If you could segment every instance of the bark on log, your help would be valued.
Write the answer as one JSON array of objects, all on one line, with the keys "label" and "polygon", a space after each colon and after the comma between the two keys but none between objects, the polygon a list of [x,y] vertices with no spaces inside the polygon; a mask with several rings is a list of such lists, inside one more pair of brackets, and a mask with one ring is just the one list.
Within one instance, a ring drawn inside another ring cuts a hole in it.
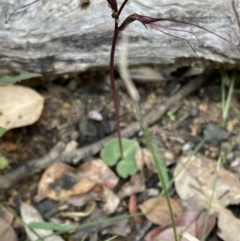
[{"label": "bark on log", "polygon": [[[4,24],[5,19],[4,12],[7,6],[9,13],[18,6],[31,2],[31,0],[1,0],[0,5],[1,14],[0,19],[0,74],[17,73],[25,71],[30,71],[45,74],[58,74],[82,71],[92,67],[107,67],[109,62],[109,56],[114,23],[106,0],[90,0],[88,7],[78,0],[43,0],[27,8],[17,12],[12,18],[8,24]],[[240,52],[228,43],[205,31],[191,26],[175,24],[168,22],[162,23],[163,26],[182,29],[194,33],[199,39],[202,45],[200,49],[196,39],[193,35],[183,32],[175,31],[170,33],[188,40],[196,49],[199,59],[184,40],[168,36],[154,30],[148,30],[139,23],[134,22],[127,28],[131,35],[129,46],[129,61],[131,65],[146,64],[173,65],[181,66],[188,65],[223,68],[240,67]],[[240,41],[240,0],[219,0],[215,1],[209,0],[132,0],[125,8],[121,17],[120,22],[128,15],[136,12],[140,14],[155,17],[169,17],[196,23],[221,35],[238,45]],[[119,57],[119,52],[117,49],[116,58],[116,64]],[[162,31],[169,32],[167,28]]]}]

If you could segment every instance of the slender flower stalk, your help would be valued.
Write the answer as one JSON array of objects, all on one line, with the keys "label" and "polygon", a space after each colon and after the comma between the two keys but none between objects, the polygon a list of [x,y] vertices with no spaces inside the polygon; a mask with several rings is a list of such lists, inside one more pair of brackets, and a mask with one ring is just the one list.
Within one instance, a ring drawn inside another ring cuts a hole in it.
[{"label": "slender flower stalk", "polygon": [[34,1],[29,3],[25,5],[23,5],[19,7],[12,11],[10,15],[9,16],[8,18],[7,15],[8,7],[5,11],[5,24],[7,24],[10,20],[14,14],[16,12],[22,9],[26,8],[35,3],[41,0],[36,0]]}]

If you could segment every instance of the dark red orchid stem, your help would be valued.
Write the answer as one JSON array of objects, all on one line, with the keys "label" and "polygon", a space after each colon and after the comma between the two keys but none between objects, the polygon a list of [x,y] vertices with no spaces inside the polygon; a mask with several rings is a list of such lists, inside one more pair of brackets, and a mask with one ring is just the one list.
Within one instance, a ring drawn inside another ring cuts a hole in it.
[{"label": "dark red orchid stem", "polygon": [[[123,150],[121,134],[120,122],[119,107],[118,97],[115,84],[114,71],[114,63],[116,46],[118,38],[119,30],[118,24],[119,18],[120,15],[125,5],[127,4],[128,0],[125,0],[120,7],[119,11],[115,11],[117,10],[117,2],[113,0],[109,0],[108,2],[109,2],[114,12],[112,16],[114,18],[115,22],[113,40],[112,38],[112,43],[110,57],[110,73],[111,87],[114,105],[115,111],[115,117],[117,132],[118,139],[120,152],[120,158],[124,157],[123,156]],[[112,6],[111,4],[112,2]]]},{"label": "dark red orchid stem", "polygon": [[118,27],[118,23],[115,19],[115,23],[114,34],[112,40],[112,44],[110,58],[110,73],[111,87],[113,100],[114,104],[115,112],[115,117],[117,132],[118,139],[120,151],[121,156],[119,157],[122,158],[123,156],[123,150],[121,138],[120,119],[119,112],[119,108],[118,97],[115,84],[114,71],[114,60],[116,45],[118,37],[118,32],[119,34]]},{"label": "dark red orchid stem", "polygon": [[129,1],[131,0],[125,0],[120,7],[119,11],[118,12],[117,17],[119,17],[123,9],[128,2]]}]

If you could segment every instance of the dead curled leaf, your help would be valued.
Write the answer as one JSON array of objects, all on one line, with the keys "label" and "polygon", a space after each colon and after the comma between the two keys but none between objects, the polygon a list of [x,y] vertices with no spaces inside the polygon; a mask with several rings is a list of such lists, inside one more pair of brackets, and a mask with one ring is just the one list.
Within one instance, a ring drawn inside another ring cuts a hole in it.
[{"label": "dead curled leaf", "polygon": [[[129,213],[130,214],[136,214],[138,212],[137,201],[136,195],[132,195],[129,199],[128,207]],[[143,217],[138,216],[134,216],[133,218],[132,216],[132,223],[136,226],[134,227],[138,230],[140,230],[141,227],[143,222]]]},{"label": "dead curled leaf", "polygon": [[0,120],[0,126],[8,130],[13,128],[25,126],[32,124],[38,120],[43,110],[44,98],[39,94],[35,91],[27,87],[16,85],[11,85],[5,86],[0,87],[0,114],[1,112]]},{"label": "dead curled leaf", "polygon": [[[217,235],[224,241],[234,241],[239,240],[240,220],[234,216],[232,212],[225,208],[220,201],[215,199],[212,202],[210,213],[213,214],[217,215],[218,219],[218,230]],[[206,209],[208,207],[208,203],[209,197],[208,197],[204,194],[203,196],[205,197],[205,201],[203,205],[204,205]]]},{"label": "dead curled leaf", "polygon": [[[43,220],[39,212],[32,206],[28,204],[23,202],[20,206],[20,210],[21,216],[23,221],[27,224],[34,222],[43,222]],[[55,235],[54,235],[52,230],[40,229],[34,229],[35,233],[34,233],[29,229],[27,225],[25,225],[25,230],[30,241],[34,241],[39,239],[38,238],[36,235],[36,233],[41,237],[48,237],[43,239],[46,241],[53,241],[51,240],[58,241],[64,241],[61,236]]]},{"label": "dead curled leaf", "polygon": [[156,168],[153,157],[149,150],[145,148],[139,148],[136,150],[135,157],[136,162],[138,169],[138,170],[143,171],[144,166],[146,165],[147,168],[151,171],[155,173],[156,172]]},{"label": "dead curled leaf", "polygon": [[[168,205],[166,199],[163,197],[159,197],[161,198],[151,198],[146,201],[141,205],[139,205],[139,207],[143,213],[145,213],[146,218],[150,221],[161,226],[163,226],[171,222]],[[171,203],[173,211],[175,217],[179,217],[182,213],[182,208],[180,204],[176,201],[173,199],[171,199]],[[151,210],[150,212],[148,211]],[[152,207],[152,211],[151,209]]]},{"label": "dead curled leaf", "polygon": [[[185,167],[184,164],[189,158],[181,158],[176,167],[174,175],[176,176],[175,183],[176,190],[178,194],[182,200],[192,200],[195,206],[202,206],[201,204],[202,196],[199,191],[200,190],[210,197],[212,193],[217,165],[216,161],[206,158],[200,155],[197,155],[192,157],[188,164]],[[233,174],[221,167],[219,171],[216,186],[214,193],[215,198],[218,199],[225,206],[232,204],[236,204],[240,203],[240,183],[237,177]],[[182,170],[179,175],[178,174],[180,170]]]},{"label": "dead curled leaf", "polygon": [[97,184],[107,188],[112,189],[117,185],[119,179],[107,166],[101,159],[97,159],[90,162],[83,163],[77,170],[68,165],[61,163],[55,163],[45,171],[39,183],[38,190],[38,196],[43,197],[47,197],[51,199],[56,200],[66,201],[71,197],[84,195],[90,192]]},{"label": "dead curled leaf", "polygon": [[[192,235],[194,237],[200,240],[202,233],[206,215],[206,211],[194,210],[189,210],[187,211],[186,211],[179,217],[175,220],[176,224],[177,233],[179,234],[183,231],[188,233]],[[171,225],[167,225],[163,227],[158,227],[152,230],[146,235],[144,240],[147,241],[170,241],[174,240],[174,236],[173,229]],[[211,216],[209,220],[206,232],[206,237],[209,234],[215,225],[216,221],[216,217],[215,216]],[[183,237],[180,241],[185,241],[189,240]]]},{"label": "dead curled leaf", "polygon": [[141,175],[139,174],[134,174],[136,175],[131,176],[130,181],[125,183],[121,188],[118,193],[118,196],[122,199],[126,197],[128,197],[134,194],[141,192],[145,190],[145,183]]}]

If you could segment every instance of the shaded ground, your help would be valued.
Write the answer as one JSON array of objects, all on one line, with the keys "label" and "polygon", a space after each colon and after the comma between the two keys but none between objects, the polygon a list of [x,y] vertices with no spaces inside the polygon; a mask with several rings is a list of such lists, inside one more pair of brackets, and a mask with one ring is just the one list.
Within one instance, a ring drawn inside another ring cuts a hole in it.
[{"label": "shaded ground", "polygon": [[[23,165],[31,160],[39,158],[47,154],[59,142],[72,143],[72,150],[92,144],[115,132],[114,112],[108,77],[103,71],[92,71],[76,76],[65,76],[52,82],[40,81],[32,87],[45,97],[44,110],[39,120],[33,125],[8,131],[0,140],[0,153],[10,161],[10,165],[1,172],[1,176],[19,165]],[[212,72],[207,77],[203,75],[199,78],[207,78],[205,84],[195,92],[173,105],[164,116],[149,128],[153,142],[161,151],[172,177],[174,169],[180,158],[190,154],[203,139],[222,122],[222,101],[220,76],[216,72]],[[69,203],[65,209],[63,200],[53,201],[46,199],[39,201],[36,197],[39,181],[42,176],[42,172],[27,179],[22,178],[22,181],[11,189],[0,192],[0,200],[18,213],[19,211],[20,200],[36,206],[44,218],[48,220],[68,224],[80,224],[105,218],[110,215],[103,212],[103,201],[102,197],[95,203],[96,207],[90,212],[91,216],[80,219],[71,217],[65,218],[59,215],[61,210],[80,211],[88,212],[87,207],[74,207]],[[239,144],[240,118],[240,108],[239,95],[234,93],[228,118],[224,126],[219,129],[215,135],[202,145],[198,153],[215,161],[223,154],[225,161],[222,166],[240,176],[240,148]],[[117,240],[143,240],[147,232],[156,226],[142,217],[141,220],[126,219],[116,224],[103,223],[92,228],[88,228],[78,232],[64,236],[65,240],[81,240],[86,232],[89,236],[89,240],[102,240],[117,235]],[[179,71],[177,80],[162,82],[145,82],[136,84],[141,97],[141,112],[145,116],[156,107],[166,104],[170,98],[183,86],[192,81],[197,81],[195,77],[181,78],[183,74]],[[111,216],[129,213],[129,201],[136,192],[136,207],[152,196],[158,195],[161,191],[157,174],[145,167],[139,173],[144,176],[142,189],[138,188],[129,195],[124,194],[120,199],[119,205]],[[130,100],[121,81],[117,80],[120,103],[121,127],[127,127],[132,122],[137,120]],[[119,196],[123,186],[130,178],[120,180],[113,192]],[[141,146],[146,147],[145,141],[140,131],[135,136]],[[169,190],[173,198],[181,203],[173,187]],[[83,162],[98,158],[99,155],[94,156],[88,155]],[[19,234],[19,240],[24,240],[24,232],[18,228]],[[240,210],[233,205],[234,215],[238,215]],[[212,234],[213,240],[218,240],[215,229]],[[138,181],[133,182],[132,190]],[[74,166],[79,168],[80,163]],[[227,88],[229,83],[225,83]],[[238,83],[236,82],[235,91]]]}]

